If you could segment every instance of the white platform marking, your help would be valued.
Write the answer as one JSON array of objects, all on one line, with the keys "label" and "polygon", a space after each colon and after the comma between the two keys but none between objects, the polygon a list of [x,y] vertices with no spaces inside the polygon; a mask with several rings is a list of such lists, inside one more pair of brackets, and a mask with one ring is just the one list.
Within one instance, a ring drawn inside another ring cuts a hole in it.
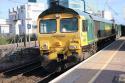
[{"label": "white platform marking", "polygon": [[107,66],[111,61],[116,54],[123,45],[125,42],[122,42],[122,43],[117,50],[117,51],[114,52],[105,64],[95,75],[88,83],[94,83],[94,82],[96,79]]}]

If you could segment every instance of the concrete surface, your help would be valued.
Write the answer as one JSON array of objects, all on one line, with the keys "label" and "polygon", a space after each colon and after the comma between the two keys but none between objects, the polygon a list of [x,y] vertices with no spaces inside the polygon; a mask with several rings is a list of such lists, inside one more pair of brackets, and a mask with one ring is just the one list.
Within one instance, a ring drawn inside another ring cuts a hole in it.
[{"label": "concrete surface", "polygon": [[48,83],[125,83],[125,37],[123,37],[119,39],[111,44],[94,55],[88,59],[82,62],[76,66],[69,70],[53,80]]}]

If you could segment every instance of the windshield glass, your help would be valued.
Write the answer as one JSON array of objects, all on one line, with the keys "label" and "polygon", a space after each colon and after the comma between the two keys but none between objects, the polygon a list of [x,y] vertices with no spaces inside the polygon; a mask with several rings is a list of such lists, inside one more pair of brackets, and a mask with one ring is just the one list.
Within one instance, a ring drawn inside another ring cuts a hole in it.
[{"label": "windshield glass", "polygon": [[56,20],[54,19],[49,20],[51,19],[47,20],[41,20],[40,23],[40,33],[46,34],[44,33],[55,33],[56,31]]},{"label": "windshield glass", "polygon": [[62,32],[76,32],[78,29],[78,22],[77,18],[64,18],[66,19],[61,19],[60,25],[61,23],[60,27],[61,25],[60,30]]}]

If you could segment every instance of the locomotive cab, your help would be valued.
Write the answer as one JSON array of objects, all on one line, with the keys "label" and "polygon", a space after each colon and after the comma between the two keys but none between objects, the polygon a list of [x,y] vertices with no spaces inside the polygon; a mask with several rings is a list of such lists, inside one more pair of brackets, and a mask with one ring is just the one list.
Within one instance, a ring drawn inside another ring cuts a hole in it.
[{"label": "locomotive cab", "polygon": [[[79,32],[78,23],[78,19],[77,17],[73,17],[72,15],[68,15],[68,16],[72,16],[71,17],[67,17],[67,16],[67,14],[59,14],[59,17],[56,17],[55,14],[53,15],[49,15],[48,17],[52,17],[54,18],[47,18],[47,17],[47,16],[39,21],[39,29],[40,35],[39,33],[40,40],[39,38],[40,42],[40,46],[41,54],[47,54],[48,58],[51,60],[57,59],[57,57],[62,57],[62,56],[59,55],[63,55],[67,55],[68,51],[69,50],[73,51],[80,48],[78,47],[80,46],[78,46],[80,42],[79,40],[80,36],[78,32]],[[63,57],[64,58],[64,56]]]}]

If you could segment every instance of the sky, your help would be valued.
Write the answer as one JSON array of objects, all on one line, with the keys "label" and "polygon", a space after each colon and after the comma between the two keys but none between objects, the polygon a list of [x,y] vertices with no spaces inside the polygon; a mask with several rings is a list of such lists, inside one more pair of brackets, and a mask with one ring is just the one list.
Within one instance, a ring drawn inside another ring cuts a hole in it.
[{"label": "sky", "polygon": [[123,0],[84,0],[88,3],[86,4],[90,4],[88,5],[92,7],[90,8],[95,8],[97,10],[108,10],[112,12],[113,16],[115,19],[116,20],[118,20],[116,21],[122,24],[125,24],[125,1]]},{"label": "sky", "polygon": [[[118,20],[124,22],[125,20],[125,1],[123,0],[85,0],[87,5],[87,7],[93,8],[93,9],[97,11],[98,10],[108,10],[112,11],[114,17]],[[12,9],[13,7],[17,7],[17,5],[20,6],[18,5],[24,4],[28,1],[26,0],[1,0],[0,3],[0,19],[7,19],[8,17],[8,9]],[[45,3],[46,5],[47,0],[37,0],[38,2]]]},{"label": "sky", "polygon": [[[28,0],[0,0],[0,19],[7,19],[8,17],[8,12],[10,8],[12,11],[12,8],[16,8],[16,7],[21,5],[27,3]],[[45,3],[46,5],[47,0],[37,0],[38,2]]]}]

